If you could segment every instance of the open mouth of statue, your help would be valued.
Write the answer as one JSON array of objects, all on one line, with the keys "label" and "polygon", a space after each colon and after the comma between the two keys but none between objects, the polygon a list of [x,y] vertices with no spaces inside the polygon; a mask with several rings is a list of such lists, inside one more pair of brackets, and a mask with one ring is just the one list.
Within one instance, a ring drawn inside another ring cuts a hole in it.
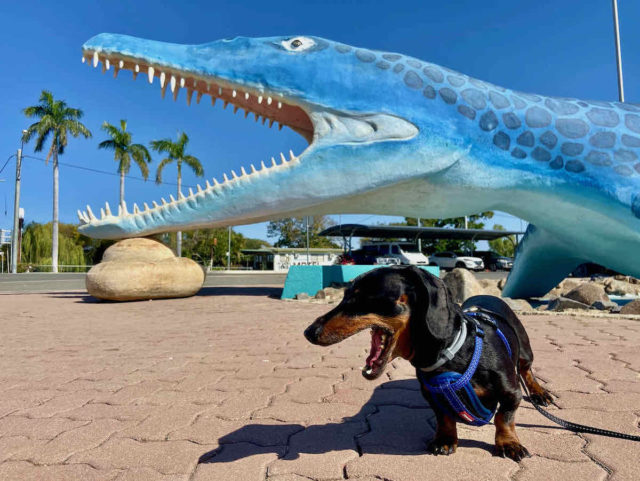
[{"label": "open mouth of statue", "polygon": [[[270,128],[276,126],[280,129],[287,126],[305,138],[310,145],[314,142],[316,135],[314,124],[308,112],[281,93],[237,84],[224,79],[183,71],[163,65],[148,63],[141,59],[132,58],[115,53],[107,53],[84,49],[82,61],[97,68],[101,63],[103,73],[112,70],[115,78],[123,70],[131,71],[135,80],[139,75],[150,83],[160,85],[162,99],[168,94],[176,101],[182,89],[188,106],[194,101],[199,104],[207,96],[213,107],[218,103],[235,113],[242,112],[245,118],[259,122]],[[238,173],[232,169],[229,175],[225,173],[219,182],[215,177],[204,186],[197,185],[197,193],[189,188],[189,194],[176,200],[170,195],[171,203],[186,202],[198,195],[205,195],[207,191],[230,188],[236,183],[255,177],[276,173],[285,169],[290,169],[300,164],[300,155],[296,155],[290,150],[287,155],[281,153],[278,158],[273,157],[267,162],[261,161],[258,167],[253,164],[247,167],[241,167]],[[133,213],[152,211],[170,203],[162,198],[162,205],[154,202],[152,208],[145,204],[143,210],[134,204]],[[96,218],[88,206],[86,212],[78,212],[81,223],[89,223]],[[112,215],[108,203],[101,211],[100,220]],[[127,214],[126,205],[118,206],[118,215]],[[328,113],[324,112],[320,117],[326,118]]]}]

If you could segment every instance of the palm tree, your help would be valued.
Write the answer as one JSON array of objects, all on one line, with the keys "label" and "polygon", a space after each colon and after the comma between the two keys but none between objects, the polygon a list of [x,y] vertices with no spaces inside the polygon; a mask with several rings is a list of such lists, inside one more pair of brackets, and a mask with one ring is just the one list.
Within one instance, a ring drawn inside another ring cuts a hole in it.
[{"label": "palm tree", "polygon": [[123,206],[124,202],[124,185],[125,175],[129,172],[131,165],[131,159],[133,159],[140,169],[142,175],[145,180],[148,178],[149,172],[148,165],[151,161],[150,155],[146,147],[141,144],[131,144],[132,133],[126,131],[127,124],[126,120],[120,120],[120,129],[113,125],[105,121],[101,128],[106,131],[111,138],[101,142],[98,146],[99,149],[114,150],[114,160],[119,162],[118,167],[118,171],[120,175],[120,196],[119,205]]},{"label": "palm tree", "polygon": [[[174,161],[176,161],[177,167],[177,190],[178,198],[182,197],[181,186],[181,170],[183,162],[193,170],[196,176],[203,177],[204,171],[199,159],[191,155],[187,155],[184,150],[190,138],[183,131],[178,137],[178,141],[174,142],[169,139],[155,140],[151,142],[151,148],[160,153],[166,153],[167,157],[163,159],[158,166],[156,173],[156,184],[162,183],[162,171],[164,167]],[[177,256],[181,257],[182,233],[179,231],[176,238],[176,250]]]},{"label": "palm tree", "polygon": [[63,154],[68,140],[68,134],[77,137],[81,135],[89,139],[92,135],[88,128],[79,121],[83,115],[82,110],[69,107],[64,100],[55,100],[51,92],[43,90],[40,97],[39,104],[25,108],[23,112],[28,118],[35,118],[40,119],[28,127],[22,138],[25,143],[30,141],[33,136],[37,136],[34,151],[38,152],[42,151],[44,144],[50,135],[54,136],[46,160],[53,158],[53,214],[52,237],[52,272],[58,272],[58,189],[58,156]]}]

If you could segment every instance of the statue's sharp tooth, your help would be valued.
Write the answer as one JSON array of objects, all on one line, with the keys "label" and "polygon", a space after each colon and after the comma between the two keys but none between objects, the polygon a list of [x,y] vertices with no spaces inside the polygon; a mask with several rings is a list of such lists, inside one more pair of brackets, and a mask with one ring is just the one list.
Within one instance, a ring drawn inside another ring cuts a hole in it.
[{"label": "statue's sharp tooth", "polygon": [[135,73],[139,73],[140,69],[140,68],[139,64],[135,64],[134,71]]},{"label": "statue's sharp tooth", "polygon": [[270,105],[272,104],[272,98],[269,96],[267,99],[267,104]]},{"label": "statue's sharp tooth", "polygon": [[150,210],[150,209],[147,203],[145,203],[147,202],[143,203],[144,209],[145,212],[149,212]]},{"label": "statue's sharp tooth", "polygon": [[128,215],[128,213],[127,206],[125,201],[122,201],[122,210],[124,215]]},{"label": "statue's sharp tooth", "polygon": [[[202,92],[198,91],[196,95],[196,103],[199,104],[203,94]],[[212,97],[213,102],[215,102],[215,98]]]},{"label": "statue's sharp tooth", "polygon": [[206,182],[206,188],[210,190],[211,188],[212,190],[212,187],[208,180],[204,181]]},{"label": "statue's sharp tooth", "polygon": [[271,158],[272,162],[272,167],[276,167],[277,165],[276,161],[274,157]]},{"label": "statue's sharp tooth", "polygon": [[282,123],[278,123],[278,129],[281,130],[282,130],[283,126],[283,125]]},{"label": "statue's sharp tooth", "polygon": [[166,74],[164,71],[160,73],[160,84],[161,88],[164,88],[166,80]]},{"label": "statue's sharp tooth", "polygon": [[159,208],[160,206],[156,201],[152,201],[153,207],[155,208]]},{"label": "statue's sharp tooth", "polygon": [[231,170],[231,172],[233,179],[237,179],[238,177],[234,170]]},{"label": "statue's sharp tooth", "polygon": [[224,172],[223,177],[225,183],[229,181],[229,179],[226,173],[225,174]]},{"label": "statue's sharp tooth", "polygon": [[194,196],[194,192],[193,192],[192,188],[189,188],[189,196],[192,197]]},{"label": "statue's sharp tooth", "polygon": [[82,223],[86,223],[85,217],[83,213],[79,210],[77,210],[77,214],[80,222]]},{"label": "statue's sharp tooth", "polygon": [[247,92],[245,92],[245,100],[249,100],[250,96],[251,95]]},{"label": "statue's sharp tooth", "polygon": [[111,209],[110,211],[110,207],[108,203],[109,202],[105,202],[105,211],[107,216],[111,216],[112,214]]},{"label": "statue's sharp tooth", "polygon": [[[216,178],[213,178],[214,186],[218,186],[221,185],[217,180]],[[226,178],[226,173],[225,176]]]},{"label": "statue's sharp tooth", "polygon": [[155,70],[154,69],[152,66],[149,66],[148,69],[148,80],[151,85],[153,82]]},{"label": "statue's sharp tooth", "polygon": [[175,92],[177,83],[177,79],[176,78],[174,75],[171,75],[170,82],[171,92]]},{"label": "statue's sharp tooth", "polygon": [[200,185],[201,184],[197,184],[197,186],[196,184],[197,190],[199,194],[203,192],[203,190]]},{"label": "statue's sharp tooth", "polygon": [[161,198],[161,203],[162,201],[163,206],[166,205],[168,205],[167,201],[163,198]]},{"label": "statue's sharp tooth", "polygon": [[117,78],[118,72],[119,74],[120,67],[114,65],[114,78]]},{"label": "statue's sharp tooth", "polygon": [[96,219],[89,205],[87,205],[87,210],[86,210],[88,214],[89,218],[89,220],[93,220]]},{"label": "statue's sharp tooth", "polygon": [[212,106],[215,106],[216,101],[216,97],[212,95],[211,98],[211,102]]},{"label": "statue's sharp tooth", "polygon": [[261,104],[263,100],[263,98],[260,94],[260,96],[258,96],[258,103]]},{"label": "statue's sharp tooth", "polygon": [[257,171],[254,165],[252,163],[251,166],[251,172],[252,174],[257,173]]},{"label": "statue's sharp tooth", "polygon": [[101,208],[100,211],[101,219],[104,219],[105,217],[105,213],[104,208]]},{"label": "statue's sharp tooth", "polygon": [[170,196],[169,195],[171,202],[171,203],[175,203],[176,201],[176,200],[171,193]]},{"label": "statue's sharp tooth", "polygon": [[233,113],[236,114],[239,108],[238,106],[234,105]]},{"label": "statue's sharp tooth", "polygon": [[271,128],[272,127],[274,123],[274,119],[269,119],[269,128]]},{"label": "statue's sharp tooth", "polygon": [[110,61],[107,57],[104,62],[104,68],[107,70],[111,69],[110,68]]},{"label": "statue's sharp tooth", "polygon": [[255,121],[255,122],[259,122],[258,121],[260,117],[258,114],[259,113],[254,113]]},{"label": "statue's sharp tooth", "polygon": [[283,153],[280,153],[280,156],[283,164],[286,164],[287,162],[287,161]]},{"label": "statue's sharp tooth", "polygon": [[244,111],[244,117],[247,118],[249,113],[251,112],[247,109]]},{"label": "statue's sharp tooth", "polygon": [[136,203],[134,203],[133,206],[133,213],[135,214],[139,214],[140,212],[140,211]]},{"label": "statue's sharp tooth", "polygon": [[292,161],[296,159],[295,155],[293,154],[292,150],[289,150],[290,157],[290,161],[291,159]]},{"label": "statue's sharp tooth", "polygon": [[282,108],[282,103],[280,102],[277,103],[277,108],[280,109]]},{"label": "statue's sharp tooth", "polygon": [[186,81],[184,77],[181,77],[180,80],[179,84],[181,88],[184,88],[186,83]]},{"label": "statue's sharp tooth", "polygon": [[122,60],[120,60],[118,64],[119,69],[125,68],[124,67],[124,61]]},{"label": "statue's sharp tooth", "polygon": [[232,92],[232,96],[234,99],[237,95],[237,91],[234,89]]},{"label": "statue's sharp tooth", "polygon": [[267,119],[266,117],[262,117],[262,125],[264,125]]},{"label": "statue's sharp tooth", "polygon": [[81,61],[83,62],[81,63],[85,63],[86,61],[86,59],[83,54]]},{"label": "statue's sharp tooth", "polygon": [[265,164],[264,161],[261,161],[261,170],[265,170],[266,172],[267,168]]},{"label": "statue's sharp tooth", "polygon": [[93,62],[93,66],[94,68],[97,67],[99,60],[99,56],[97,51],[94,51],[92,60]]},{"label": "statue's sharp tooth", "polygon": [[222,89],[220,86],[218,89],[218,96],[221,96],[222,94]]},{"label": "statue's sharp tooth", "polygon": [[187,90],[187,94],[186,99],[188,107],[189,106],[191,105],[191,101],[193,93],[193,89],[189,88]]},{"label": "statue's sharp tooth", "polygon": [[242,176],[246,176],[247,174],[247,173],[244,167],[241,167],[241,172]]}]

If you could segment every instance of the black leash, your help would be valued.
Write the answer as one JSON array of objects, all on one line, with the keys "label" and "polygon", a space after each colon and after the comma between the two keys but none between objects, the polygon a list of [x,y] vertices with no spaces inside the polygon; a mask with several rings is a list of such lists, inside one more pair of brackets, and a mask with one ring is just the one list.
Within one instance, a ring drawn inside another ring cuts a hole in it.
[{"label": "black leash", "polygon": [[544,409],[537,403],[533,399],[524,382],[523,378],[520,376],[520,382],[524,392],[529,396],[529,400],[536,410],[548,419],[557,424],[570,431],[578,433],[586,433],[624,439],[634,441],[640,441],[640,436],[636,436],[617,432],[574,423],[558,418]]}]

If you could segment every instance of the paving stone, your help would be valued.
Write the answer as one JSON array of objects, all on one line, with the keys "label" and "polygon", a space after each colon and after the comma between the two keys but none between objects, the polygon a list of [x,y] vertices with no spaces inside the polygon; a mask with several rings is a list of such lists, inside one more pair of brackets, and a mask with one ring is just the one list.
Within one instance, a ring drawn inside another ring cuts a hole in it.
[{"label": "paving stone", "polygon": [[121,472],[113,481],[189,481],[189,475],[174,475],[176,474],[166,475],[162,474],[150,468],[131,468]]},{"label": "paving stone", "polygon": [[196,465],[200,456],[217,446],[201,445],[185,441],[141,442],[126,438],[112,438],[99,447],[75,454],[67,462],[72,463],[86,463],[99,469],[121,469],[150,467],[163,474],[187,474],[192,472]]},{"label": "paving stone", "polygon": [[85,421],[73,420],[65,418],[56,418],[34,419],[21,416],[7,416],[0,419],[0,436],[24,436],[33,439],[37,439],[50,440],[62,433],[79,427],[88,424],[89,421]]},{"label": "paving stone", "polygon": [[33,440],[25,436],[6,436],[0,437],[0,463],[27,450],[32,446],[39,444],[37,440]]},{"label": "paving stone", "polygon": [[118,472],[110,469],[106,470],[96,469],[86,464],[43,466],[34,466],[33,464],[21,461],[9,461],[4,463],[0,464],[0,478],[4,481],[111,481],[117,476]]},{"label": "paving stone", "polygon": [[269,418],[279,420],[285,422],[299,422],[307,425],[320,422],[355,421],[361,420],[374,410],[373,406],[365,405],[360,409],[356,406],[339,403],[323,403],[303,404],[284,401],[281,402],[276,400],[272,405],[266,408],[257,410],[254,414],[255,419]]},{"label": "paving stone", "polygon": [[538,481],[542,479],[566,480],[570,479],[596,481],[607,479],[607,472],[595,463],[586,461],[584,462],[565,462],[539,457],[533,457],[531,458],[525,458],[522,462],[522,471],[518,473],[517,477],[518,481]]},{"label": "paving stone", "polygon": [[[638,459],[640,459],[640,443],[626,440],[585,434],[584,436],[588,442],[585,451],[600,463],[607,467],[613,472],[609,479],[617,481],[630,480],[638,479]],[[636,429],[636,435],[640,435],[637,431]]]},{"label": "paving stone", "polygon": [[262,447],[247,443],[240,443],[224,446],[221,452],[205,462],[199,464],[192,479],[198,481],[230,480],[263,481],[266,476],[267,466],[285,452],[285,447]]},{"label": "paving stone", "polygon": [[432,439],[435,433],[435,416],[431,409],[412,409],[400,406],[379,406],[378,411],[370,415],[367,419],[370,426],[370,432],[363,434],[358,441],[364,453],[380,453],[393,454],[422,453],[426,452],[426,443]]}]

